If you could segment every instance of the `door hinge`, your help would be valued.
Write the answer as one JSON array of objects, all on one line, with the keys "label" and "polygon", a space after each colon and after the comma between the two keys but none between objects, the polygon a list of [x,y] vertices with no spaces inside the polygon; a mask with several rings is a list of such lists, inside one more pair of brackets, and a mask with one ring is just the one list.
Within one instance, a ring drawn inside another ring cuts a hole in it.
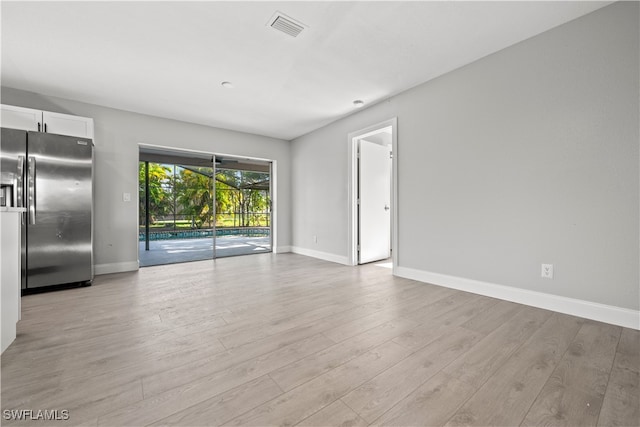
[{"label": "door hinge", "polygon": [[357,205],[360,205],[360,200],[358,197],[357,201]]},{"label": "door hinge", "polygon": [[393,159],[393,152],[390,152],[390,158]]},{"label": "door hinge", "polygon": [[357,245],[357,251],[360,252],[360,245]]}]

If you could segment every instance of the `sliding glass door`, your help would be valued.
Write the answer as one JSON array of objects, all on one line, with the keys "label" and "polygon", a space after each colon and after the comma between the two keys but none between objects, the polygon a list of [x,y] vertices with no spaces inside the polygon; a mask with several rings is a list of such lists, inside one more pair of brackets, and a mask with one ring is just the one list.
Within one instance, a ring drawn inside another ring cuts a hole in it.
[{"label": "sliding glass door", "polygon": [[145,152],[141,151],[139,169],[140,199],[139,216],[139,259],[141,267],[191,261],[197,261],[239,255],[259,254],[272,251],[271,162],[201,154],[197,157],[182,153],[153,150]]},{"label": "sliding glass door", "polygon": [[145,266],[213,259],[213,168],[209,167],[149,162],[140,162],[139,169],[140,181],[139,256],[140,266]]},{"label": "sliding glass door", "polygon": [[214,257],[221,257],[271,252],[272,248],[271,187],[271,165],[267,162],[263,162],[217,157],[215,167],[215,241]]}]

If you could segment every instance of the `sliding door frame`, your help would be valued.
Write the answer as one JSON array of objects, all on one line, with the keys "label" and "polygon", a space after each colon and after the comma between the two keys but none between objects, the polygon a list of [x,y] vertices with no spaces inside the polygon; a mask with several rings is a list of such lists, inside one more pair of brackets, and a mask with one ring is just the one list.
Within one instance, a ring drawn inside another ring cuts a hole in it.
[{"label": "sliding door frame", "polygon": [[274,237],[273,212],[273,162],[269,162],[269,190],[268,197],[269,219],[269,225],[270,245],[270,249],[271,253],[275,253],[274,246]]},{"label": "sliding door frame", "polygon": [[216,247],[217,233],[217,194],[216,190],[217,190],[216,176],[217,172],[216,163],[216,156],[214,153],[212,156],[212,201],[213,223],[212,228],[213,260],[217,259]]},{"label": "sliding door frame", "polygon": [[[138,163],[140,162],[141,152],[145,150],[153,151],[157,151],[166,155],[174,154],[197,159],[204,159],[203,155],[211,158],[212,178],[212,202],[213,222],[212,226],[213,256],[213,260],[218,258],[216,247],[217,229],[216,221],[217,215],[216,175],[218,170],[216,163],[216,158],[233,158],[241,160],[248,160],[268,163],[269,167],[269,217],[270,253],[277,253],[276,247],[277,243],[277,208],[277,196],[276,179],[277,167],[276,160],[232,154],[216,153],[190,149],[143,143],[138,143]],[[138,200],[138,211],[140,208],[140,200]],[[139,210],[136,217],[139,218]]]}]

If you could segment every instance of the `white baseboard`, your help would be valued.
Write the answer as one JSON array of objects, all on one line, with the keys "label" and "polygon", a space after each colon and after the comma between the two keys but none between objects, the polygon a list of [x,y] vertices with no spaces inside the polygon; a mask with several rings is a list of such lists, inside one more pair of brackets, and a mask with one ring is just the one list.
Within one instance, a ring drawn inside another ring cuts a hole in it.
[{"label": "white baseboard", "polygon": [[139,269],[139,265],[137,261],[133,262],[124,262],[118,263],[100,264],[94,265],[94,274],[99,275],[117,273],[124,272],[135,271]]},{"label": "white baseboard", "polygon": [[346,265],[350,265],[349,262],[348,257],[344,256],[341,256],[329,253],[318,251],[308,249],[294,246],[291,246],[291,252],[302,255],[320,259],[327,261],[341,264]]},{"label": "white baseboard", "polygon": [[291,252],[291,246],[279,246],[275,247],[273,252],[277,254],[282,253],[286,253]]},{"label": "white baseboard", "polygon": [[523,289],[463,278],[398,266],[395,269],[394,274],[401,277],[459,290],[473,293],[567,314],[638,330],[640,329],[640,311],[613,306]]}]

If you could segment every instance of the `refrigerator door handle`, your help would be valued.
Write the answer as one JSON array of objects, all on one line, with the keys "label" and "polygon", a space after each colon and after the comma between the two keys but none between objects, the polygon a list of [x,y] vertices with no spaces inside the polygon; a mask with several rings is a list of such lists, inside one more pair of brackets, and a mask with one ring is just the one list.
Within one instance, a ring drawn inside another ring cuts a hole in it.
[{"label": "refrigerator door handle", "polygon": [[[18,156],[17,174],[16,174],[14,187],[15,191],[15,206],[24,208],[24,174],[25,156]],[[25,225],[25,214],[24,212],[20,214],[21,220],[21,225]]]},{"label": "refrigerator door handle", "polygon": [[29,224],[36,225],[36,205],[35,194],[36,190],[35,186],[36,172],[36,162],[35,157],[31,156],[28,159],[28,170],[29,178],[28,182],[29,214]]},{"label": "refrigerator door handle", "polygon": [[23,186],[24,174],[25,156],[18,156],[18,160],[16,180],[16,195],[17,193],[16,202],[16,207],[25,207],[24,202],[24,190]]}]

